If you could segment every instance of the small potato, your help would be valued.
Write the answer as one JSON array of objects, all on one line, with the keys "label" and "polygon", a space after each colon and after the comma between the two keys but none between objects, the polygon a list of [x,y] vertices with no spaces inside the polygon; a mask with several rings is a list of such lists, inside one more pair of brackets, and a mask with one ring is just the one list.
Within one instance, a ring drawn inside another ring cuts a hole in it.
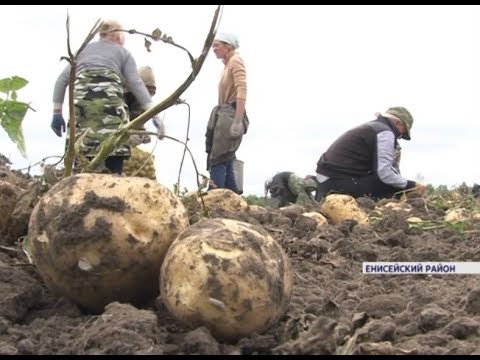
[{"label": "small potato", "polygon": [[203,200],[207,209],[220,209],[231,212],[240,211],[246,211],[248,208],[248,204],[242,197],[231,190],[222,188],[220,189],[216,189],[210,190],[204,195],[202,195]]}]

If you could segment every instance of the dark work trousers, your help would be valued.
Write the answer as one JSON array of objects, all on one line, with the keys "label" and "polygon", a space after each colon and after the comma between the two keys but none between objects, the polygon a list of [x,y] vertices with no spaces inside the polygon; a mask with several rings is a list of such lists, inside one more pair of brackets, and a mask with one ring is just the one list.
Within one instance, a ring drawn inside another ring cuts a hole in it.
[{"label": "dark work trousers", "polygon": [[[110,156],[105,159],[104,163],[104,167],[105,169],[98,172],[105,173],[117,174],[121,175],[123,172],[123,168],[124,160],[128,160],[128,157],[122,156]],[[74,173],[80,173],[82,172],[82,168],[80,167],[80,163],[76,161],[74,165]],[[94,159],[91,157],[87,157],[88,161],[92,161]]]},{"label": "dark work trousers", "polygon": [[110,156],[105,159],[105,167],[113,174],[117,174],[121,175],[123,171],[123,163],[126,158],[127,157],[119,156]]},{"label": "dark work trousers", "polygon": [[386,184],[379,179],[377,175],[370,175],[363,177],[353,177],[331,178],[324,182],[317,185],[316,200],[319,201],[329,194],[343,194],[350,195],[355,198],[365,196],[377,200],[383,198],[387,198],[394,197],[395,193],[399,192],[402,190]]}]

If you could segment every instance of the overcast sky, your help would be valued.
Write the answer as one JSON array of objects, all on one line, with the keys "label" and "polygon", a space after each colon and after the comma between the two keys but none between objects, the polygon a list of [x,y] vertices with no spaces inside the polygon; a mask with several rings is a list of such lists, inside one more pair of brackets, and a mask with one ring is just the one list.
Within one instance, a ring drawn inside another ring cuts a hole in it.
[{"label": "overcast sky", "polygon": [[[302,175],[314,174],[319,157],[338,136],[352,127],[373,119],[375,112],[381,112],[392,106],[405,106],[415,118],[410,142],[401,140],[402,154],[401,171],[405,177],[438,186],[480,183],[480,146],[478,142],[480,123],[480,6],[239,6],[225,5],[219,31],[235,32],[240,39],[240,54],[247,65],[248,87],[247,109],[251,126],[236,156],[244,162],[244,193],[262,195],[264,181],[279,171],[290,170]],[[23,125],[29,159],[23,159],[4,131],[0,128],[0,152],[12,160],[14,168],[22,168],[48,157],[63,154],[64,140],[57,137],[50,129],[53,85],[66,63],[58,60],[67,54],[65,22],[68,8],[71,21],[72,46],[75,51],[97,19],[117,19],[127,28],[149,33],[158,27],[197,57],[202,49],[216,6],[166,5],[149,6],[63,5],[2,5],[1,11],[2,55],[0,59],[0,78],[18,75],[30,80],[28,86],[19,92],[19,100],[29,102],[36,111],[28,113]],[[199,76],[183,96],[191,106],[190,146],[200,171],[206,174],[205,131],[210,112],[217,100],[217,88],[223,65],[211,51]],[[182,51],[162,43],[154,43],[150,54],[144,49],[142,35],[128,35],[126,45],[140,65],[153,66],[157,79],[156,103],[169,95],[190,73],[189,61]],[[156,145],[154,152],[159,182],[171,189],[177,180],[183,149],[179,144],[164,140]],[[186,106],[176,106],[166,112],[167,134],[185,140],[188,119]],[[194,191],[196,183],[192,162],[186,158],[180,185]],[[153,142],[143,149],[153,149]],[[69,112],[65,104],[64,116]]]}]

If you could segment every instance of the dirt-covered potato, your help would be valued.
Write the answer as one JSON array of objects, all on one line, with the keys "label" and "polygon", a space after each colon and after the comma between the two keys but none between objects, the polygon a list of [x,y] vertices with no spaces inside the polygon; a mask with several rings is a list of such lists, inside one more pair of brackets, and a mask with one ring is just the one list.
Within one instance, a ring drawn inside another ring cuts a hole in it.
[{"label": "dirt-covered potato", "polygon": [[156,171],[154,163],[154,156],[148,152],[141,149],[137,147],[131,147],[131,154],[130,158],[125,161],[123,171],[126,176],[133,176],[144,177],[149,179],[156,180]]},{"label": "dirt-covered potato", "polygon": [[267,222],[269,220],[270,216],[268,210],[264,207],[256,205],[249,205],[248,210],[248,214],[258,221],[263,224]]},{"label": "dirt-covered potato", "polygon": [[246,211],[248,208],[248,204],[242,197],[231,190],[222,188],[223,189],[216,189],[210,190],[205,194],[202,197],[206,207],[210,210],[213,209],[222,209],[226,211],[232,212],[239,211]]},{"label": "dirt-covered potato", "polygon": [[81,174],[63,179],[48,191],[35,207],[30,218],[28,235],[34,262],[47,286],[59,295],[63,295],[92,312],[102,312],[105,305],[113,301],[128,302],[139,306],[155,298],[159,293],[158,282],[159,270],[167,250],[178,234],[188,226],[188,220],[184,206],[170,191],[156,182],[145,178],[98,174]]},{"label": "dirt-covered potato", "polygon": [[290,301],[293,279],[290,261],[280,245],[267,233],[262,229],[253,225],[233,220],[221,219],[202,220],[191,226],[179,235],[168,251],[162,266],[160,280],[161,298],[166,307],[177,319],[192,326],[206,326],[217,339],[234,340],[264,330],[276,322],[284,313]]},{"label": "dirt-covered potato", "polygon": [[314,219],[317,223],[318,227],[324,226],[324,225],[328,224],[328,220],[321,214],[317,212],[309,212],[301,214],[304,216],[307,217]]},{"label": "dirt-covered potato", "polygon": [[470,220],[472,215],[471,211],[468,210],[464,208],[458,208],[447,211],[447,212],[444,218],[445,221],[454,223],[461,222],[469,221]]},{"label": "dirt-covered potato", "polygon": [[355,220],[361,224],[365,224],[369,223],[367,214],[359,207],[354,198],[348,195],[336,194],[331,194],[326,197],[321,207],[321,212],[335,225],[345,220]]}]

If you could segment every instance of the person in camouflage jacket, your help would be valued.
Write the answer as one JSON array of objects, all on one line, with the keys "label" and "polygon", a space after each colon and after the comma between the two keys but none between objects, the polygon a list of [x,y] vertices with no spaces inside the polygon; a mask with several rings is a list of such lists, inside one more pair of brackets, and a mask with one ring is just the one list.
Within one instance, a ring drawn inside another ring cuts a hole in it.
[{"label": "person in camouflage jacket", "polygon": [[[77,57],[76,78],[74,85],[75,121],[75,141],[81,140],[79,154],[90,160],[97,155],[100,143],[130,120],[124,98],[124,82],[138,100],[145,111],[154,105],[145,85],[138,75],[136,63],[130,52],[124,48],[125,35],[120,24],[113,20],[103,21],[100,27],[100,39],[87,45]],[[69,81],[70,65],[67,65],[56,81],[53,97],[53,118],[50,126],[57,136],[61,137],[67,128],[62,115],[62,109],[67,85]],[[130,147],[126,143],[118,146],[106,159],[104,166],[111,173],[121,174],[123,170],[123,161],[130,156]],[[158,118],[153,118],[154,124],[160,129],[162,124]]]}]

